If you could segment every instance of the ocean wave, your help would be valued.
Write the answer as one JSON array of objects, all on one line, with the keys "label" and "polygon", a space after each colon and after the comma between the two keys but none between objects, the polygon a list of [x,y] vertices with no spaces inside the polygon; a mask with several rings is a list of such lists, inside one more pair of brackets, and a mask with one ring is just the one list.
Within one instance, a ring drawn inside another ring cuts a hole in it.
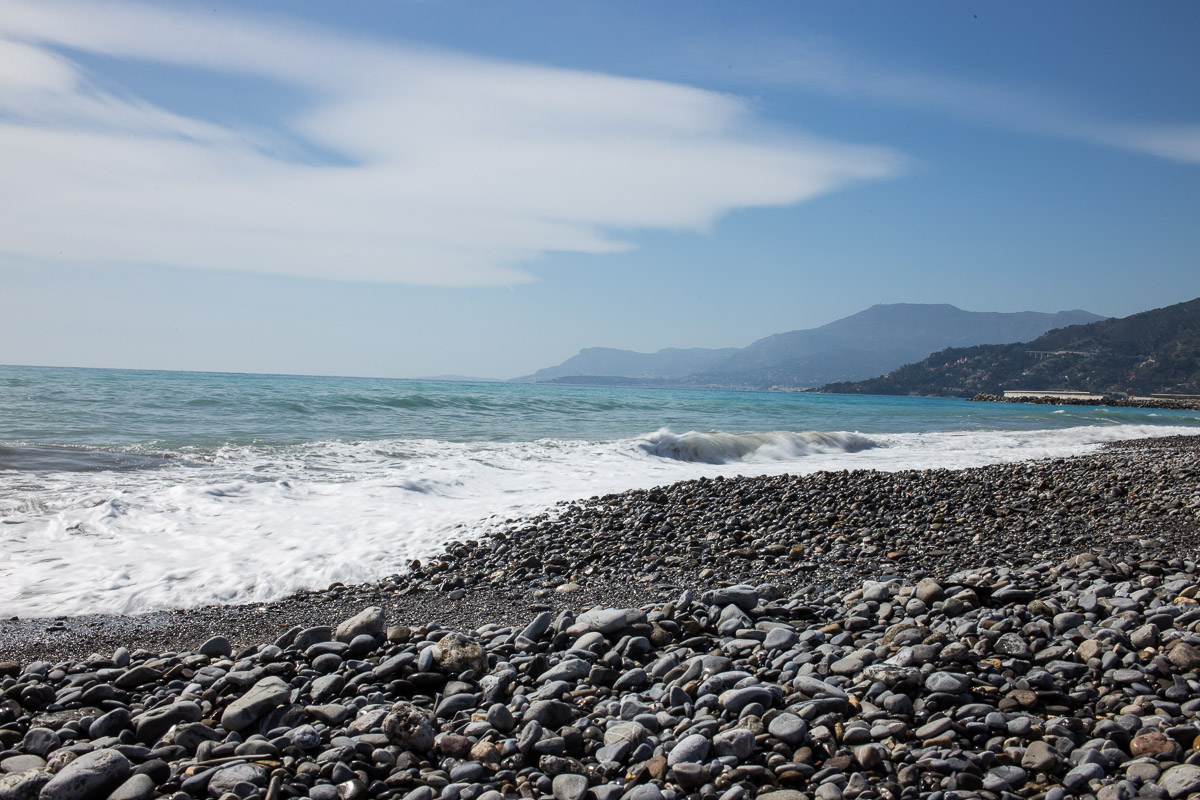
[{"label": "ocean wave", "polygon": [[160,467],[167,463],[169,457],[75,446],[51,445],[0,445],[0,470],[10,470],[30,472],[90,472],[106,470],[131,470]]},{"label": "ocean wave", "polygon": [[858,433],[813,431],[798,433],[783,431],[755,433],[735,433],[722,431],[674,433],[667,429],[661,429],[638,440],[636,446],[645,454],[678,461],[708,464],[725,464],[749,461],[788,461],[814,454],[853,453],[879,446],[878,442]]}]

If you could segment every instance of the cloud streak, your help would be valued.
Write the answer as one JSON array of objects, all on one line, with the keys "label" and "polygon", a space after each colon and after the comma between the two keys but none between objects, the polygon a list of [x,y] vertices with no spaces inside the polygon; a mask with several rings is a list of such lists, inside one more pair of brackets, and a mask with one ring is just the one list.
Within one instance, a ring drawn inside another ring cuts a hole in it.
[{"label": "cloud streak", "polygon": [[[680,85],[483,59],[376,41],[357,40],[294,22],[184,13],[160,5],[17,2],[8,3],[0,20],[0,160],[6,179],[0,188],[1,250],[16,256],[96,264],[131,263],[263,272],[332,279],[448,286],[506,285],[531,280],[527,265],[554,251],[599,255],[629,249],[636,230],[702,230],[735,209],[795,204],[860,181],[888,179],[904,172],[905,159],[890,149],[843,144],[770,128],[736,97]],[[271,126],[215,122],[185,104],[168,109],[85,67],[87,55],[188,68],[228,80],[265,78],[305,96],[306,106]]]},{"label": "cloud streak", "polygon": [[1092,143],[1193,164],[1200,164],[1200,125],[1172,123],[1131,123],[1077,109],[1061,98],[1047,97],[1035,91],[986,82],[906,70],[893,65],[883,66],[853,56],[828,42],[815,37],[806,40],[757,44],[736,58],[740,73],[755,80],[809,89],[836,96],[863,98],[953,115],[1001,129]]}]

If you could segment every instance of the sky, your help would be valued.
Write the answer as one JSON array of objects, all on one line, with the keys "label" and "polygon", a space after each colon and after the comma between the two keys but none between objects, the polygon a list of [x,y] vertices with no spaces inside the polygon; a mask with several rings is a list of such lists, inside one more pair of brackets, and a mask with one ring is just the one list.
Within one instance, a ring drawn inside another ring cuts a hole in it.
[{"label": "sky", "polygon": [[0,364],[406,377],[453,374],[507,379],[558,363],[584,348],[742,347],[765,335],[821,325],[881,302],[950,303],[971,311],[1082,310],[1118,317],[1200,296],[1200,47],[1200,4],[1169,2],[684,2],[388,0],[384,2],[0,2]]}]

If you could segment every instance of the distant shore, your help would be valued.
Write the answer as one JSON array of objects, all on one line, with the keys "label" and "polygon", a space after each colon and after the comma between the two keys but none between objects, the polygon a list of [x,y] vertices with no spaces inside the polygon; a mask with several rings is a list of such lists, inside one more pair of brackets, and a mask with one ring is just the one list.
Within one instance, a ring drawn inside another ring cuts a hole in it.
[{"label": "distant shore", "polygon": [[1103,406],[1169,410],[1200,411],[1200,400],[1191,400],[1167,398],[1137,397],[1120,397],[1106,396],[1098,399],[1063,397],[1035,396],[1019,396],[1009,397],[985,393],[980,393],[969,399],[974,402],[993,402],[1020,403],[1044,405]]}]

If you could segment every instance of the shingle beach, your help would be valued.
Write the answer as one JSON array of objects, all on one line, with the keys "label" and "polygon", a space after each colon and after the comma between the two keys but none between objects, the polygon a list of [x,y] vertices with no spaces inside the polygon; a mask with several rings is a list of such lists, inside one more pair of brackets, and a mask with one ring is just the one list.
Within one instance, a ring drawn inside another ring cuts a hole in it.
[{"label": "shingle beach", "polygon": [[0,623],[0,800],[146,800],[157,797],[467,800],[552,796],[561,800],[696,798],[799,800],[930,798],[1184,798],[1200,792],[1200,572],[1200,437],[1121,442],[1087,456],[953,471],[819,473],[803,476],[708,479],[564,504],[544,517],[517,521],[377,583],[305,593],[265,605],[216,607],[125,617],[11,620]]}]

